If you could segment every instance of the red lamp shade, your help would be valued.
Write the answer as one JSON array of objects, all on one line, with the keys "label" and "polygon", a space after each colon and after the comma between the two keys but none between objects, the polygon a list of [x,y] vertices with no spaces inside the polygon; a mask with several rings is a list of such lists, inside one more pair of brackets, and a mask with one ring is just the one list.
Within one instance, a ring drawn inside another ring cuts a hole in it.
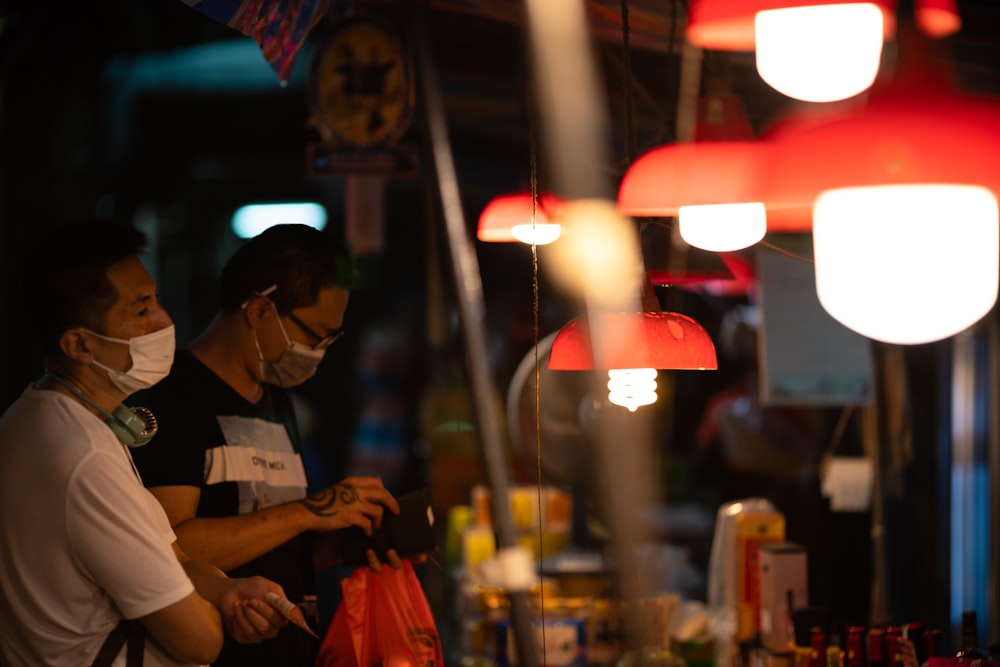
[{"label": "red lamp shade", "polygon": [[916,0],[916,23],[924,34],[934,38],[944,37],[958,32],[961,28],[961,21],[955,0]]},{"label": "red lamp shade", "polygon": [[[811,102],[827,102],[850,98],[869,88],[875,81],[880,65],[883,43],[896,32],[895,0],[691,0],[687,38],[699,47],[716,49],[754,51],[757,70],[763,80],[776,90],[790,97]],[[916,23],[925,34],[941,37],[957,30],[961,23],[953,0],[914,0]]]},{"label": "red lamp shade", "polygon": [[[781,145],[783,150],[791,150],[796,138],[824,124],[851,117],[859,112],[857,105],[835,107],[816,105],[795,113],[780,117],[762,133],[762,146],[761,169],[766,170],[771,168],[776,158],[775,146]],[[792,189],[790,185],[773,178],[769,172],[762,181],[762,195],[766,204],[768,233],[800,233],[812,231],[812,207],[816,193],[806,194]],[[805,168],[814,168],[811,161]]]},{"label": "red lamp shade", "polygon": [[758,181],[760,149],[757,141],[713,141],[662,145],[642,154],[628,169],[619,188],[617,206],[620,213],[633,216],[668,217],[677,215],[681,206],[719,204],[760,201],[760,189]]},{"label": "red lamp shade", "polygon": [[[614,349],[607,350],[601,369],[627,368],[643,368],[689,370],[714,370],[718,368],[714,344],[705,330],[698,322],[682,314],[669,312],[642,312],[638,313],[603,313],[601,325],[606,328],[606,340],[615,341]],[[581,316],[569,322],[557,334],[553,341],[548,368],[555,370],[596,370],[586,320]]]},{"label": "red lamp shade", "polygon": [[[686,36],[694,45],[707,49],[734,51],[753,51],[755,47],[755,17],[758,12],[804,6],[847,4],[846,0],[690,0]],[[891,37],[895,28],[895,0],[866,0],[882,9],[885,38]]]},{"label": "red lamp shade", "polygon": [[[691,0],[689,5],[687,37],[696,46],[708,49],[736,51],[753,51],[755,47],[755,17],[757,12],[803,6],[846,4],[848,0]],[[916,22],[921,31],[932,37],[943,37],[957,32],[962,25],[955,0],[915,0],[915,14]],[[878,6],[883,12],[884,38],[890,38],[895,31],[896,0],[864,0]]]},{"label": "red lamp shade", "polygon": [[478,220],[477,237],[482,242],[514,242],[523,240],[515,235],[515,227],[532,226],[532,215],[534,211],[534,222],[536,226],[560,224],[555,220],[564,212],[565,204],[561,199],[551,194],[538,194],[534,204],[531,192],[501,195],[491,200],[483,210]]},{"label": "red lamp shade", "polygon": [[1000,215],[996,196],[1000,189],[1000,102],[957,94],[927,68],[916,68],[910,62],[885,86],[873,88],[867,106],[859,113],[781,133],[773,141],[766,169],[765,201],[786,211],[806,211],[813,238],[817,296],[825,311],[847,327],[870,338],[897,344],[918,344],[943,339],[975,323],[995,305],[1000,277]]},{"label": "red lamp shade", "polygon": [[754,141],[715,141],[665,145],[655,148],[641,156],[626,172],[619,190],[618,208],[621,213],[634,216],[679,216],[681,237],[691,245],[710,251],[732,251],[747,247],[759,241],[766,231],[765,212],[759,184],[759,144]]},{"label": "red lamp shade", "polygon": [[785,129],[774,134],[764,158],[764,199],[768,208],[769,230],[773,218],[772,209],[786,211],[783,231],[810,231],[812,217],[807,215],[821,192],[837,188],[920,183],[976,184],[1000,191],[1000,102],[957,93],[943,82],[924,73],[901,73],[898,77],[871,91],[868,103],[861,112],[837,117],[824,122],[789,123]]}]

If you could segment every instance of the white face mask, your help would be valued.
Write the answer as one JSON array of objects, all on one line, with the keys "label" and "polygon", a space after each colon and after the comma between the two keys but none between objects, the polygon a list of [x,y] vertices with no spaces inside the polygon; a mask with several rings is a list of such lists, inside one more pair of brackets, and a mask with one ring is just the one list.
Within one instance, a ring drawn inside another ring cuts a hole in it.
[{"label": "white face mask", "polygon": [[173,362],[175,349],[175,328],[172,324],[165,328],[148,334],[135,337],[126,340],[104,336],[88,330],[93,335],[110,342],[128,345],[131,358],[131,367],[126,371],[117,371],[95,360],[94,365],[106,371],[109,377],[118,389],[127,394],[131,394],[154,385],[168,375]]},{"label": "white face mask", "polygon": [[320,363],[325,355],[326,349],[314,349],[292,340],[288,337],[279,315],[276,320],[288,345],[276,361],[266,361],[262,354],[257,337],[256,330],[254,330],[255,343],[257,347],[262,382],[288,388],[299,385],[314,375]]}]

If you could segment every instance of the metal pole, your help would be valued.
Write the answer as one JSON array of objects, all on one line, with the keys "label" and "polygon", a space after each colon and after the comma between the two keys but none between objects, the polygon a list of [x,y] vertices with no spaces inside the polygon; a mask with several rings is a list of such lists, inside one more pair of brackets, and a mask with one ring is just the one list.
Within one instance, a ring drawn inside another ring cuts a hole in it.
[{"label": "metal pole", "polygon": [[[501,548],[516,546],[516,536],[508,502],[508,482],[502,444],[499,437],[502,430],[493,398],[495,394],[492,375],[488,366],[485,338],[483,289],[477,258],[470,240],[459,193],[455,166],[443,109],[443,104],[436,80],[423,12],[415,6],[419,0],[406,0],[405,6],[414,40],[416,64],[418,99],[423,111],[424,133],[432,160],[450,255],[466,349],[468,372],[475,405],[479,433],[488,482],[491,490],[494,528]],[[538,663],[526,591],[507,591],[519,665],[537,667]]]}]

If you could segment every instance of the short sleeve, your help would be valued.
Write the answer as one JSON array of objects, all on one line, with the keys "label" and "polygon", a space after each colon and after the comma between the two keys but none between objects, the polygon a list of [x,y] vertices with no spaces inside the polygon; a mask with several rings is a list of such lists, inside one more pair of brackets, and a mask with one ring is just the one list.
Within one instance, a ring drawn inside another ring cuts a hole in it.
[{"label": "short sleeve", "polygon": [[67,525],[68,539],[83,568],[111,598],[126,618],[137,618],[157,611],[179,601],[194,591],[193,585],[174,554],[171,545],[175,538],[162,508],[123,463],[106,452],[94,452],[83,461],[72,478],[67,499]]}]

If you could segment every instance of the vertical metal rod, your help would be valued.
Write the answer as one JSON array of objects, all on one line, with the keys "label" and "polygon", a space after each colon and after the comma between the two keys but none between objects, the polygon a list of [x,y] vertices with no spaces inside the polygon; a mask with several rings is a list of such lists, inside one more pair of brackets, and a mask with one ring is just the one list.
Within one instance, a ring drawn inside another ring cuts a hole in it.
[{"label": "vertical metal rod", "polygon": [[[491,491],[494,527],[501,547],[516,547],[516,537],[508,501],[508,483],[505,460],[499,434],[503,432],[493,398],[495,394],[492,376],[488,366],[485,338],[483,289],[477,258],[470,240],[459,193],[456,171],[443,109],[443,104],[436,80],[423,12],[415,6],[420,0],[406,0],[405,6],[414,40],[419,101],[438,188],[447,242],[449,247],[458,303],[465,340],[467,363],[487,477]],[[507,591],[511,607],[511,619],[520,666],[534,667],[538,664],[527,594],[523,591]]]},{"label": "vertical metal rod", "polygon": [[880,343],[872,342],[871,348],[874,383],[874,396],[872,404],[861,409],[862,438],[866,453],[873,466],[873,483],[871,509],[871,553],[872,575],[869,605],[869,626],[883,625],[889,621],[886,555],[885,512],[886,460],[881,414],[884,403],[883,396],[885,391],[884,354]]}]

